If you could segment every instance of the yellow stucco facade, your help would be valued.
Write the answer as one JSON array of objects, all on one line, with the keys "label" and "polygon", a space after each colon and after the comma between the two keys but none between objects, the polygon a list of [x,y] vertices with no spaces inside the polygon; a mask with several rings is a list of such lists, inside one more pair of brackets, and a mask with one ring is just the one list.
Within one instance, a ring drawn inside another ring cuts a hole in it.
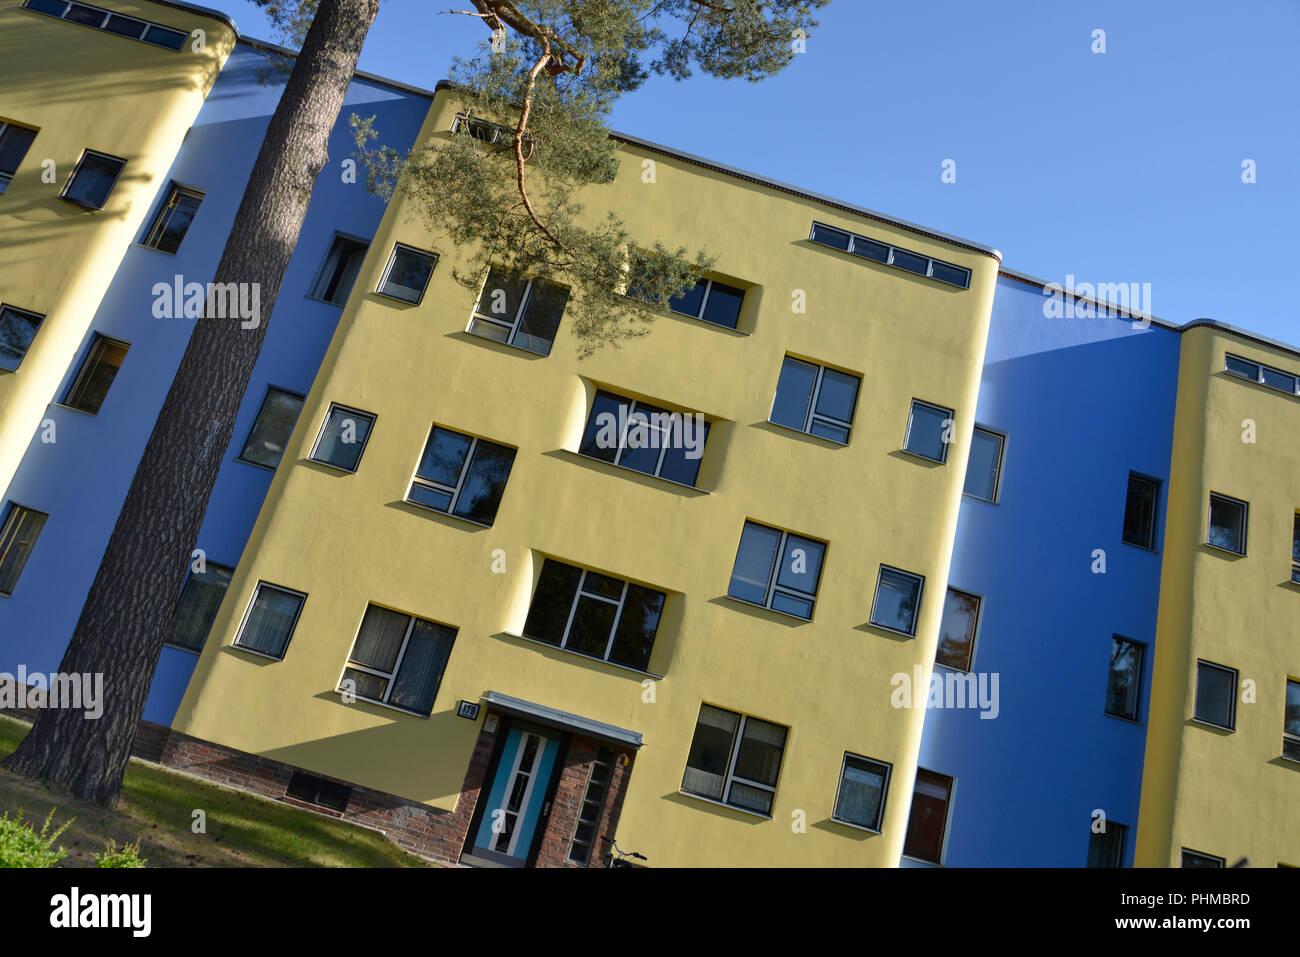
[{"label": "yellow stucco facade", "polygon": [[[0,7],[0,121],[38,131],[0,203],[0,303],[45,317],[16,371],[0,371],[0,489],[8,485],[77,351],[127,247],[138,238],[145,217],[184,138],[236,40],[236,33],[222,18],[147,0],[110,0],[111,12],[148,21],[191,35],[183,50],[172,50],[28,10],[11,1]],[[85,149],[127,160],[123,171],[103,209],[90,210],[59,198]]]},{"label": "yellow stucco facade", "polygon": [[[716,274],[747,289],[740,333],[679,316],[656,318],[648,334],[584,359],[563,320],[549,357],[536,356],[465,332],[477,296],[452,279],[458,251],[428,228],[400,194],[387,210],[172,727],[188,735],[446,810],[455,809],[482,718],[458,718],[457,703],[495,691],[642,733],[616,837],[657,865],[894,865],[900,860],[925,710],[893,708],[891,677],[933,663],[998,264],[996,255],[639,146],[625,145],[617,181],[586,196],[591,216],[615,207],[639,240],[706,249],[717,257]],[[647,675],[519,638],[545,556],[654,587],[667,597]],[[362,702],[344,703],[335,689],[368,603],[454,626],[458,633],[430,718]],[[695,490],[582,457],[576,450],[597,388],[708,416],[712,426]],[[767,720],[789,728],[770,819],[679,793],[702,702]],[[403,502],[433,423],[518,449],[495,524],[485,529]],[[746,519],[828,542],[813,621],[805,622],[725,597]],[[767,422],[784,356],[808,358],[862,376],[851,439],[845,447]],[[814,219],[970,269],[970,287],[963,290],[812,244],[807,238]],[[307,594],[284,660],[274,661],[232,646],[259,580]],[[892,764],[880,834],[847,827],[830,819],[845,751]],[[355,475],[308,460],[331,402],[374,414],[376,422]],[[867,624],[881,564],[925,576],[915,639]],[[374,294],[395,242],[440,255],[421,305],[408,306]],[[954,408],[957,433],[944,465],[901,451],[912,399]],[[447,136],[454,113],[451,91],[436,96],[420,140]],[[643,181],[643,159],[657,164],[653,183]]]},{"label": "yellow stucco facade", "polygon": [[[1293,824],[1300,789],[1300,763],[1282,758],[1286,680],[1300,678],[1300,648],[1295,639],[1300,612],[1300,586],[1291,582],[1292,535],[1300,496],[1300,399],[1225,372],[1226,354],[1286,372],[1300,373],[1300,361],[1295,353],[1218,328],[1192,326],[1183,333],[1155,659],[1136,860],[1138,866],[1178,866],[1184,849],[1224,860],[1229,867],[1246,857],[1252,866],[1300,865],[1300,833]],[[1196,718],[1197,669],[1201,661],[1236,671],[1235,713],[1232,731]],[[1248,503],[1245,555],[1207,544],[1211,493]]]}]

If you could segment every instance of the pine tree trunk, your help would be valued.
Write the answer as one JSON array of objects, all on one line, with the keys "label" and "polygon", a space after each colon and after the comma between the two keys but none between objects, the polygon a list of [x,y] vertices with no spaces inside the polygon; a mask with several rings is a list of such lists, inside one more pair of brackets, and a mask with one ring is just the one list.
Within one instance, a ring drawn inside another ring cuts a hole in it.
[{"label": "pine tree trunk", "polygon": [[240,318],[199,318],[140,462],[60,668],[61,674],[104,674],[104,715],[95,721],[72,709],[45,709],[4,767],[105,805],[116,801],[165,635],[172,618],[210,496],[286,270],[306,214],[315,181],[326,164],[328,144],[379,0],[322,0],[264,139],[213,282],[260,285],[260,320],[255,328],[242,328]]}]

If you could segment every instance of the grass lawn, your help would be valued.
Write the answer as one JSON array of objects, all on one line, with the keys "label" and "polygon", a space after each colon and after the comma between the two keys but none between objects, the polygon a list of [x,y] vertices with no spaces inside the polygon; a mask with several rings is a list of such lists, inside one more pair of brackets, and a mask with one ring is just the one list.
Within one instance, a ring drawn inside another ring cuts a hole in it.
[{"label": "grass lawn", "polygon": [[[73,816],[75,821],[56,843],[69,853],[60,866],[95,866],[94,856],[111,838],[120,846],[140,840],[141,854],[152,867],[259,866],[422,867],[427,863],[397,847],[382,834],[264,799],[206,783],[133,759],[126,774],[122,803],[112,810],[85,803],[0,768],[0,813],[23,811],[24,820],[40,826],[51,809],[56,809],[51,831]],[[28,724],[0,716],[0,760],[12,753],[29,729]],[[206,812],[206,834],[194,834],[191,828],[196,808]]]}]

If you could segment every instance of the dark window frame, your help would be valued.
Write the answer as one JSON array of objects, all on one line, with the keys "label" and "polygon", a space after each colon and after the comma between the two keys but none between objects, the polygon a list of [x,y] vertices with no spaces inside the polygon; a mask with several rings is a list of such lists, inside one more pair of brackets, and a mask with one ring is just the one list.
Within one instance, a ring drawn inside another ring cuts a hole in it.
[{"label": "dark window frame", "polygon": [[[1250,502],[1212,491],[1211,490],[1207,507],[1207,527],[1205,545],[1227,553],[1245,557],[1247,553]],[[1241,528],[1239,536],[1240,551],[1211,542],[1211,534],[1214,527],[1212,523],[1212,515],[1216,498],[1227,504],[1241,506]]]},{"label": "dark window frame", "polygon": [[1143,723],[1142,714],[1144,699],[1142,694],[1148,651],[1148,643],[1129,638],[1118,634],[1112,634],[1112,642],[1111,661],[1113,662],[1116,641],[1136,647],[1139,655],[1136,679],[1137,684],[1133,707],[1133,714],[1121,714],[1109,710],[1109,704],[1111,679],[1114,674],[1112,667],[1108,664],[1107,679],[1107,700],[1103,707],[1104,715],[1139,724]]},{"label": "dark window frame", "polygon": [[[41,525],[36,534],[26,546],[26,550],[18,564],[13,583],[8,591],[0,590],[0,597],[11,597],[16,589],[26,565],[30,560],[42,532],[50,517],[50,513],[23,505],[10,499],[0,514],[0,565],[7,558],[12,548],[19,544],[16,540],[5,546],[6,533],[12,536],[17,534],[16,529],[19,519],[15,518],[18,512],[42,516]],[[10,532],[12,526],[15,530]]]},{"label": "dark window frame", "polygon": [[[1221,857],[1184,847],[1180,847],[1180,868],[1198,867],[1221,868],[1226,867],[1226,859]],[[1198,859],[1204,863],[1198,865],[1189,863],[1189,858]]]},{"label": "dark window frame", "polygon": [[[632,417],[637,414],[642,406],[649,405],[653,411],[649,413],[641,413],[649,428],[653,429],[653,421],[656,414],[680,415],[684,434],[688,415],[693,417],[696,413],[678,411],[660,407],[635,398],[601,389],[597,389],[584,424],[583,439],[578,452],[583,457],[608,464],[627,471],[661,480],[685,488],[699,489],[697,484],[681,482],[661,474],[671,445],[662,441],[654,472],[645,472],[622,463],[623,454],[631,447],[627,444],[628,434],[632,425]],[[626,429],[621,430],[613,461],[610,461],[581,451],[581,447],[592,428],[596,403],[602,395],[628,407]],[[695,475],[697,483],[712,424],[704,417],[704,440]]]},{"label": "dark window frame", "polygon": [[[153,212],[137,244],[145,248],[170,256],[175,256],[191,228],[206,195],[203,191],[171,181],[162,199]],[[178,208],[180,196],[197,200],[190,223],[178,241],[174,250],[163,249],[158,245],[170,225],[171,218]]]},{"label": "dark window frame", "polygon": [[[743,525],[753,525],[780,533],[774,555],[774,559],[769,570],[764,602],[758,603],[732,594],[729,580],[727,595],[729,599],[754,607],[759,607],[801,621],[813,622],[816,603],[830,545],[827,541],[746,518]],[[822,552],[818,567],[817,579],[811,592],[803,592],[790,586],[779,584],[782,557],[791,536],[822,545]],[[811,601],[813,607],[806,618],[798,614],[773,607],[773,601],[778,592],[792,598]],[[735,569],[741,554],[740,549],[744,539],[744,526],[742,526],[742,534],[737,547],[736,557],[733,563],[732,579],[735,577]]]},{"label": "dark window frame", "polygon": [[[465,328],[466,334],[535,356],[548,357],[553,349],[572,290],[568,287],[534,277],[512,277],[504,269],[490,268],[472,308],[470,319]],[[556,323],[555,332],[547,342],[546,352],[539,352],[517,342],[521,334],[535,339],[540,337],[523,331],[525,316],[533,302],[534,294],[544,287],[565,292],[565,302]],[[514,313],[509,322],[500,317],[482,312],[478,307],[494,272],[498,272],[505,282],[519,282],[525,284]],[[475,321],[508,330],[505,340],[498,340],[474,330]]]},{"label": "dark window frame", "polygon": [[949,449],[952,443],[943,441],[941,431],[940,442],[942,449],[941,457],[937,458],[911,448],[909,444],[915,423],[915,413],[918,405],[934,411],[945,413],[943,421],[952,422],[955,428],[956,418],[956,410],[931,402],[913,397],[910,402],[908,419],[901,451],[926,461],[947,465]]},{"label": "dark window frame", "polygon": [[963,668],[938,660],[939,653],[943,637],[943,620],[944,616],[941,612],[939,645],[936,649],[936,665],[964,674],[971,674],[973,667],[974,657],[984,616],[984,596],[970,591],[949,585],[945,592],[945,609],[949,592],[970,597],[976,600],[975,620],[971,632],[967,657],[967,666]]},{"label": "dark window frame", "polygon": [[[59,194],[59,198],[81,208],[91,211],[101,211],[106,207],[124,172],[128,160],[104,152],[86,148],[79,157],[78,161]],[[92,156],[120,164],[101,204],[95,205],[71,197],[67,194],[73,187],[87,159]]]},{"label": "dark window frame", "polygon": [[[164,642],[164,646],[171,647],[192,654],[199,655],[206,644],[220,608],[220,602],[196,646],[187,645],[173,640],[181,621],[180,613],[185,601],[185,597],[195,574],[192,569],[187,574],[179,596],[172,628]],[[205,570],[222,569],[229,573],[223,593],[223,600],[232,582],[235,569],[231,566],[205,560]]]},{"label": "dark window frame", "polygon": [[[1193,689],[1192,700],[1192,721],[1222,730],[1236,732],[1235,721],[1237,714],[1237,698],[1239,691],[1239,673],[1237,669],[1204,659],[1198,658],[1196,666],[1196,683]],[[1231,676],[1231,693],[1229,697],[1229,703],[1228,724],[1223,724],[1200,716],[1197,711],[1197,699],[1199,691],[1201,671],[1202,667],[1226,673]]]},{"label": "dark window frame", "polygon": [[[1110,850],[1111,862],[1096,865],[1101,868],[1122,868],[1128,848],[1129,825],[1124,824],[1106,819],[1105,824],[1105,830],[1101,832],[1094,831],[1090,833],[1089,853],[1088,866],[1091,866],[1092,848],[1093,841],[1100,837],[1104,840],[1113,833],[1117,836]],[[1112,833],[1111,828],[1117,829]]]},{"label": "dark window frame", "polygon": [[[920,616],[926,577],[895,566],[891,566],[881,563],[878,569],[878,573],[868,620],[869,624],[874,627],[911,638],[915,638]],[[886,571],[894,572],[917,581],[918,585],[916,593],[916,605],[913,611],[913,618],[911,631],[904,631],[876,621],[876,609],[879,599],[881,582]]]},{"label": "dark window frame", "polygon": [[31,134],[31,139],[11,171],[0,169],[0,195],[6,193],[21,165],[25,160],[36,137],[40,133],[39,129],[6,120],[0,120],[0,139],[10,129],[22,130]]},{"label": "dark window frame", "polygon": [[[61,13],[55,13],[32,5],[43,0],[23,0],[22,8],[37,13],[125,39],[129,39],[177,52],[182,51],[190,37],[190,33],[151,21],[109,10],[78,0],[44,0],[44,2],[64,3],[64,7]],[[68,18],[68,14],[73,6],[90,9],[104,15],[97,24],[85,23],[81,21]],[[135,36],[108,28],[108,23],[114,18],[142,24],[140,34]],[[178,45],[159,42],[150,38],[155,30],[180,38]]]},{"label": "dark window frame", "polygon": [[[125,363],[130,347],[130,343],[95,332],[88,347],[83,354],[75,377],[64,392],[60,406],[94,417],[98,415],[106,401],[112,385]],[[85,396],[79,395],[80,391],[87,386],[88,378],[93,372],[93,364],[102,361],[102,349],[111,346],[121,346],[124,351],[121,363],[117,366],[100,402],[93,410],[77,404],[77,400],[84,401]]]},{"label": "dark window frame", "polygon": [[[483,444],[512,452],[511,467],[507,471],[507,481],[513,470],[514,459],[518,452],[517,448],[476,435],[463,432],[435,422],[431,427],[425,443],[421,450],[420,457],[404,498],[405,502],[416,507],[447,516],[484,528],[489,528],[494,525],[497,511],[501,505],[499,500],[491,522],[482,522],[455,511],[475,461],[475,455],[480,445]],[[419,475],[420,465],[432,442],[436,431],[442,431],[470,440],[470,445],[466,452],[454,488]],[[412,499],[411,492],[418,485],[443,494],[451,494],[451,499],[447,508],[443,509]]]},{"label": "dark window frame", "polygon": [[[310,300],[343,308],[356,286],[356,282],[360,277],[360,270],[373,242],[336,230],[333,234],[324,256],[305,295]],[[340,255],[334,270],[326,271],[335,252],[335,248],[342,244],[347,244],[360,250],[362,262],[358,264],[358,275],[354,277],[348,288],[348,293],[341,300],[327,297],[325,294],[332,282],[341,283],[341,274],[338,280],[333,279],[340,272],[346,272],[345,263],[351,259],[350,255],[346,258]]]},{"label": "dark window frame", "polygon": [[[782,359],[777,385],[767,419],[769,424],[829,442],[842,447],[847,447],[852,437],[856,409],[862,395],[863,376],[849,370],[786,353]],[[780,394],[781,374],[790,361],[811,367],[815,370],[813,387],[804,410],[804,423],[801,428],[778,422],[773,419]],[[856,379],[856,388],[850,417],[847,421],[824,413],[817,412],[817,405],[827,371]],[[815,421],[820,419],[832,426],[845,429],[849,435],[843,441],[812,432]]]},{"label": "dark window frame", "polygon": [[[239,453],[234,461],[272,472],[276,471],[288,448],[288,443],[301,415],[306,397],[298,392],[272,385],[268,385],[248,433]],[[298,412],[288,434],[285,438],[285,447],[274,467],[245,457],[251,443],[258,432],[258,427],[272,392],[294,397],[299,400]]]},{"label": "dark window frame", "polygon": [[[391,301],[414,307],[421,305],[433,276],[440,258],[437,253],[396,241],[377,283],[373,293]],[[429,273],[425,280],[417,298],[413,300],[384,291],[396,265],[398,256],[402,250],[430,260]]]},{"label": "dark window frame", "polygon": [[[350,646],[336,686],[336,693],[343,694],[342,683],[346,678],[348,670],[361,671],[373,677],[383,679],[387,683],[382,700],[369,697],[356,690],[346,692],[360,701],[427,719],[431,717],[450,661],[450,656],[459,633],[459,628],[430,618],[426,618],[373,602],[368,602]],[[447,662],[435,680],[428,713],[393,703],[391,698],[400,678],[415,627],[419,621],[451,632]],[[372,607],[407,619],[402,644],[394,661],[392,672],[384,672],[374,666],[355,661],[352,657],[365,623],[365,616]]]},{"label": "dark window frame", "polygon": [[12,368],[0,363],[0,372],[16,373],[21,367],[23,362],[33,346],[46,319],[46,315],[4,303],[0,303],[0,320],[6,312],[31,320],[35,327],[31,339],[23,350],[22,354]]},{"label": "dark window frame", "polygon": [[967,474],[963,481],[963,497],[996,505],[1000,504],[1007,439],[1007,433],[977,424],[973,428],[971,441],[973,450],[976,433],[981,433],[998,438],[998,453],[994,478],[993,498],[986,498],[966,490],[970,474],[970,459],[968,455]]},{"label": "dark window frame", "polygon": [[[853,752],[844,751],[830,818],[837,824],[877,834],[882,833],[883,820],[886,808],[889,786],[892,780],[892,763]],[[880,800],[874,823],[867,825],[839,816],[839,803],[850,759],[877,766],[884,771],[880,792]]]},{"label": "dark window frame", "polygon": [[918,782],[922,774],[945,781],[946,795],[944,802],[944,812],[938,839],[939,850],[937,858],[929,858],[908,850],[907,838],[910,833],[911,817],[915,810],[916,792],[915,782],[905,835],[902,856],[931,865],[942,866],[946,853],[950,830],[955,793],[956,777],[918,766],[916,776]]},{"label": "dark window frame", "polygon": [[[784,769],[786,753],[789,746],[790,726],[703,701],[692,734],[691,746],[688,750],[680,792],[693,798],[720,805],[770,820],[781,782],[781,773]],[[685,773],[691,769],[690,758],[705,707],[728,713],[738,718],[729,747],[725,771],[720,775],[722,779],[722,795],[718,798],[686,788]],[[772,727],[781,728],[784,732],[774,783],[770,785],[737,775],[735,769],[748,724],[750,719]],[[770,793],[769,810],[765,812],[729,801],[733,785],[738,782],[743,786]]]},{"label": "dark window frame", "polygon": [[[284,661],[301,616],[308,594],[260,579],[255,585],[242,617],[231,646],[241,651],[274,661]],[[264,588],[297,598],[298,602],[294,615],[284,639],[283,646],[278,656],[244,644],[240,640],[244,634],[250,617]]]},{"label": "dark window frame", "polygon": [[[376,427],[378,415],[336,402],[330,402],[308,456],[308,460],[346,474],[357,474],[368,443]],[[351,414],[369,420],[369,426],[357,452],[355,467],[349,468],[317,457],[321,443],[336,411]]]},{"label": "dark window frame", "polygon": [[[874,240],[845,229],[828,225],[814,220],[807,240],[818,245],[844,252],[857,258],[889,266],[960,289],[969,289],[972,276],[970,269],[879,240]],[[844,245],[821,241],[817,237],[819,227],[823,230],[848,237]],[[907,257],[926,260],[926,267],[923,273],[900,264]],[[958,282],[935,273],[946,269],[954,271],[954,279],[959,277],[964,281]]]}]

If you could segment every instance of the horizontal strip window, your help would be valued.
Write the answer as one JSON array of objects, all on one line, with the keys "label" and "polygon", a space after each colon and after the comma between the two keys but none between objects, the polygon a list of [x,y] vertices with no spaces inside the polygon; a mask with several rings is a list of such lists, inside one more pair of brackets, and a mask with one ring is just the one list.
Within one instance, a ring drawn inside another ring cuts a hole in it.
[{"label": "horizontal strip window", "polygon": [[[450,129],[451,134],[467,133],[473,138],[490,145],[506,147],[513,143],[515,131],[507,127],[464,113],[456,113]],[[525,134],[521,141],[525,161],[531,156],[534,145],[532,137]]]},{"label": "horizontal strip window", "polygon": [[165,26],[116,13],[86,4],[64,0],[25,0],[23,8],[127,38],[136,40],[179,52],[185,45],[189,34]]},{"label": "horizontal strip window", "polygon": [[1244,379],[1293,396],[1300,395],[1300,375],[1286,372],[1225,352],[1225,373]]},{"label": "horizontal strip window", "polygon": [[971,273],[968,269],[839,229],[814,222],[809,237],[812,242],[849,253],[858,257],[904,270],[914,274],[939,281],[963,289],[969,288]]}]

